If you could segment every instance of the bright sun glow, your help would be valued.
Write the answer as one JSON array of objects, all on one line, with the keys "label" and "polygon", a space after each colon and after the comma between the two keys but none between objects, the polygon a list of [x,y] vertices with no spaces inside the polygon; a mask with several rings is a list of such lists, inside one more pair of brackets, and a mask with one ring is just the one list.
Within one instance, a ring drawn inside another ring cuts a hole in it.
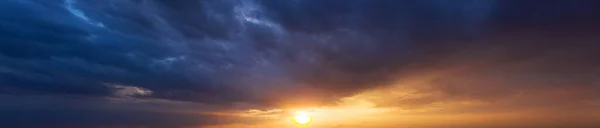
[{"label": "bright sun glow", "polygon": [[292,119],[296,124],[301,125],[308,125],[312,120],[312,119],[308,113],[304,112],[296,112],[296,113]]}]

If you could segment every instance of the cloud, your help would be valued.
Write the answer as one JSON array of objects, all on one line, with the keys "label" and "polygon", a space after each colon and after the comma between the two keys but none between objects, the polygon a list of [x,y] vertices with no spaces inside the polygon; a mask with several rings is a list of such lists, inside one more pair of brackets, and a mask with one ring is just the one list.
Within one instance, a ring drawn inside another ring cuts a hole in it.
[{"label": "cloud", "polygon": [[[474,101],[517,106],[542,106],[596,100],[598,65],[597,48],[594,25],[586,24],[586,21],[594,21],[591,15],[596,9],[583,2],[570,3],[556,12],[554,6],[562,3],[542,4],[534,7],[526,3],[488,0],[465,0],[449,3],[443,0],[405,1],[365,1],[351,0],[343,2],[315,0],[289,1],[252,0],[196,1],[192,2],[131,0],[127,1],[47,1],[10,0],[0,2],[0,40],[0,93],[11,95],[40,95],[80,97],[98,99],[127,97],[137,100],[179,102],[215,105],[224,109],[246,110],[251,109],[269,110],[284,107],[335,105],[342,98],[374,90],[399,86],[407,90],[407,95],[378,102],[379,106],[407,108],[445,102]],[[75,115],[72,117],[83,117],[91,115]],[[149,122],[159,119],[142,119]],[[548,96],[554,99],[544,101]]]},{"label": "cloud", "polygon": [[114,85],[112,85],[112,86],[118,91],[115,91],[114,95],[118,97],[122,97],[139,96],[147,96],[151,95],[153,91],[143,88],[141,88],[133,86]]},{"label": "cloud", "polygon": [[[73,95],[102,95],[123,94],[123,89],[116,89],[102,84],[107,83],[119,85],[132,85],[154,91],[150,97],[174,100],[221,103],[252,102],[265,105],[276,103],[283,99],[304,96],[292,95],[274,99],[264,93],[280,91],[289,91],[300,90],[297,94],[312,93],[308,100],[321,100],[328,102],[386,82],[395,68],[407,61],[403,59],[386,62],[393,58],[420,58],[420,56],[410,57],[414,51],[408,49],[416,46],[403,38],[389,38],[391,30],[382,32],[383,36],[370,35],[366,32],[360,32],[360,28],[349,28],[342,26],[323,31],[319,34],[311,33],[292,27],[296,23],[286,21],[284,13],[271,15],[266,11],[273,11],[269,3],[246,1],[242,2],[228,1],[199,2],[200,8],[190,8],[188,3],[143,1],[100,2],[66,1],[62,3],[55,3],[7,1],[3,3],[15,5],[14,10],[31,13],[31,15],[17,16],[4,12],[3,17],[23,20],[24,22],[3,22],[5,32],[13,35],[7,36],[0,57],[5,62],[11,62],[2,65],[6,70],[3,74],[3,85],[12,90],[16,90]],[[306,23],[329,23],[316,17],[306,17]],[[370,25],[386,19],[384,16],[365,23]],[[302,6],[317,4],[306,1]],[[366,9],[356,8],[357,14]],[[102,27],[96,27],[95,22],[102,23]],[[94,7],[88,6],[90,4],[103,5]],[[60,20],[46,17],[60,17]],[[391,47],[405,47],[400,50]],[[207,13],[189,13],[195,11]]]},{"label": "cloud", "polygon": [[[595,51],[596,44],[589,43],[585,40],[598,40],[594,37],[583,34],[570,37],[563,32],[558,31],[536,32],[534,37],[530,32],[514,32],[507,34],[493,33],[500,35],[493,38],[485,38],[474,42],[489,42],[489,44],[481,45],[475,44],[476,48],[471,48],[467,51],[461,51],[467,49],[460,49],[435,58],[428,61],[411,66],[406,68],[412,69],[401,73],[392,87],[367,93],[382,97],[381,99],[371,98],[381,107],[397,107],[405,109],[420,109],[430,107],[445,108],[442,111],[468,113],[529,110],[530,109],[552,109],[556,111],[571,111],[573,107],[591,106],[586,102],[598,100],[598,95],[594,92],[599,89],[597,78],[598,74],[597,57],[590,52]],[[561,39],[555,38],[551,35],[562,35]]]}]

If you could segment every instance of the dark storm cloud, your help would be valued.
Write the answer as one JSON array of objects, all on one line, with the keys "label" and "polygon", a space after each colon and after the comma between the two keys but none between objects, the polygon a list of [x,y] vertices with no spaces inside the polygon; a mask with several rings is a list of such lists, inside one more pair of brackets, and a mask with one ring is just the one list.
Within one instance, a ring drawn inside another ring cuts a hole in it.
[{"label": "dark storm cloud", "polygon": [[[1,53],[2,65],[2,86],[5,93],[25,92],[73,95],[110,96],[116,91],[115,85],[122,85],[145,88],[154,92],[149,97],[179,100],[217,103],[250,102],[260,101],[275,102],[263,94],[280,90],[293,90],[304,87],[323,92],[314,95],[336,98],[347,95],[385,83],[392,73],[405,63],[422,57],[416,48],[427,46],[413,43],[407,36],[422,36],[435,31],[439,37],[465,32],[461,29],[439,27],[445,26],[468,25],[472,22],[482,22],[493,2],[467,1],[445,5],[443,1],[415,2],[375,2],[349,1],[343,4],[314,1],[292,1],[285,3],[269,1],[208,1],[200,2],[156,1],[84,1],[66,0],[62,1],[3,1],[6,11],[2,11],[3,40]],[[409,9],[393,10],[392,4],[404,6]],[[358,5],[363,4],[374,6],[382,6],[381,10]],[[287,10],[278,8],[280,3],[291,8]],[[474,8],[466,11],[453,12],[464,8]],[[433,20],[436,24],[419,22]],[[453,13],[456,17],[448,17],[446,13]],[[335,5],[332,9],[324,5]]]},{"label": "dark storm cloud", "polygon": [[[164,42],[153,34],[158,34],[141,25],[153,25],[145,22],[156,20],[144,15],[142,11],[143,7],[136,8],[135,3],[113,3],[132,6],[130,12],[113,12],[121,15],[112,15],[108,12],[95,12],[90,10],[102,11],[100,7],[110,8],[109,4],[88,10],[76,8],[77,4],[83,6],[79,1],[48,3],[31,1],[5,1],[8,11],[3,11],[4,23],[4,36],[2,46],[2,72],[2,85],[7,88],[18,90],[25,90],[52,93],[65,94],[98,95],[110,95],[111,89],[106,85],[115,84],[122,84],[147,87],[153,89],[159,96],[170,89],[181,90],[190,90],[194,93],[214,93],[217,83],[209,81],[213,76],[199,66],[206,66],[207,70],[213,68],[207,66],[228,64],[227,60],[211,55],[210,48],[196,49],[207,53],[206,55],[197,55],[188,61],[186,56],[170,46],[182,41],[174,39],[170,45],[168,38]],[[116,19],[110,22],[104,22],[92,18],[91,16],[102,14]],[[116,27],[111,29],[113,23]],[[155,28],[163,28],[161,25]]]},{"label": "dark storm cloud", "polygon": [[[587,60],[597,60],[597,45],[588,42],[597,42],[592,33],[593,29],[577,22],[594,20],[593,12],[598,10],[589,5],[597,2],[580,0],[571,5],[555,1],[538,5],[533,1],[519,2],[513,1],[463,0],[450,2],[445,0],[400,1],[396,0],[367,1],[359,0],[338,1],[308,0],[261,0],[181,1],[165,0],[49,1],[7,0],[0,2],[0,25],[0,92],[11,94],[33,94],[72,95],[88,97],[120,97],[119,86],[142,88],[152,91],[151,95],[135,95],[139,97],[226,105],[239,102],[267,106],[277,104],[284,100],[303,99],[333,104],[338,98],[385,85],[401,76],[424,70],[448,67],[446,62],[461,61],[473,61],[494,62],[483,67],[511,70],[524,68],[518,73],[524,77],[544,77],[537,80],[559,78],[563,76],[580,77],[566,80],[560,85],[548,85],[546,81],[525,88],[535,89],[567,86],[568,81],[583,81],[593,83],[592,76],[598,72],[592,69],[599,63]],[[440,87],[435,84],[426,92],[439,92],[442,97],[458,97],[492,98],[501,95],[496,89],[519,90],[522,84],[510,84],[495,85],[472,82],[475,86],[453,87],[465,83],[452,78],[440,78]],[[463,78],[480,77],[502,71],[483,72],[474,71]],[[509,63],[528,62],[527,66],[511,67]],[[598,85],[581,83],[582,89]],[[529,67],[543,68],[538,70]],[[550,76],[540,74],[555,74]]]}]

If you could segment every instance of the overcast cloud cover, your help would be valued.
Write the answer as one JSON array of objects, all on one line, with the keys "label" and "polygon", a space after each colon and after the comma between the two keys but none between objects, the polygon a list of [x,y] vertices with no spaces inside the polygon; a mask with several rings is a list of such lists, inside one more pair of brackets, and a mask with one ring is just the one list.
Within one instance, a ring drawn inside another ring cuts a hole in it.
[{"label": "overcast cloud cover", "polygon": [[[236,123],[250,123],[261,122],[254,119],[193,113],[255,109],[271,109],[291,105],[299,101],[311,106],[334,106],[339,99],[373,89],[389,87],[400,81],[423,81],[418,85],[405,86],[424,96],[371,101],[382,107],[415,108],[439,102],[480,101],[495,103],[493,107],[486,105],[484,111],[555,106],[557,111],[569,109],[597,110],[600,104],[600,29],[599,0],[413,0],[165,0],[1,0],[0,5],[0,113],[0,125],[10,127],[70,127],[139,126],[176,127]],[[419,78],[435,71],[435,77]],[[461,108],[466,110],[477,111],[477,108]]]}]

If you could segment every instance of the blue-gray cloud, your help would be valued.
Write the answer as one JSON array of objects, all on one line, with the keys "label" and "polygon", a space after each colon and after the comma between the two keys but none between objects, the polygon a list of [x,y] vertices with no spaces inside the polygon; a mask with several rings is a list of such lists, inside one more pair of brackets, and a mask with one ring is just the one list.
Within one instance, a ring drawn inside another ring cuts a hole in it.
[{"label": "blue-gray cloud", "polygon": [[[0,58],[3,62],[2,67],[2,86],[12,91],[26,91],[72,95],[109,96],[115,92],[113,85],[139,86],[153,91],[151,97],[177,100],[226,103],[259,100],[269,100],[252,93],[261,93],[261,84],[268,86],[296,86],[293,84],[305,84],[327,90],[343,90],[338,94],[334,91],[332,95],[345,95],[370,87],[364,85],[378,79],[385,81],[388,69],[407,60],[387,61],[398,57],[410,59],[411,48],[416,46],[406,37],[396,37],[395,33],[403,35],[414,33],[422,35],[436,31],[443,35],[463,32],[462,27],[446,28],[431,25],[449,26],[460,25],[474,26],[469,22],[482,22],[493,2],[469,2],[446,5],[439,1],[409,3],[365,3],[374,6],[414,4],[433,10],[428,10],[407,6],[415,9],[387,11],[358,6],[361,2],[355,1],[329,8],[324,6],[332,3],[313,1],[299,1],[287,3],[264,1],[208,1],[198,2],[148,1],[105,1],[101,2],[67,0],[63,1],[3,1],[6,11],[2,11],[4,36]],[[475,8],[457,13],[458,17],[450,17],[443,13],[464,8]],[[277,4],[286,4],[299,10],[277,11]],[[420,21],[429,21],[436,24],[424,24]],[[391,10],[395,7],[383,7]],[[302,20],[289,19],[296,17]]]}]

